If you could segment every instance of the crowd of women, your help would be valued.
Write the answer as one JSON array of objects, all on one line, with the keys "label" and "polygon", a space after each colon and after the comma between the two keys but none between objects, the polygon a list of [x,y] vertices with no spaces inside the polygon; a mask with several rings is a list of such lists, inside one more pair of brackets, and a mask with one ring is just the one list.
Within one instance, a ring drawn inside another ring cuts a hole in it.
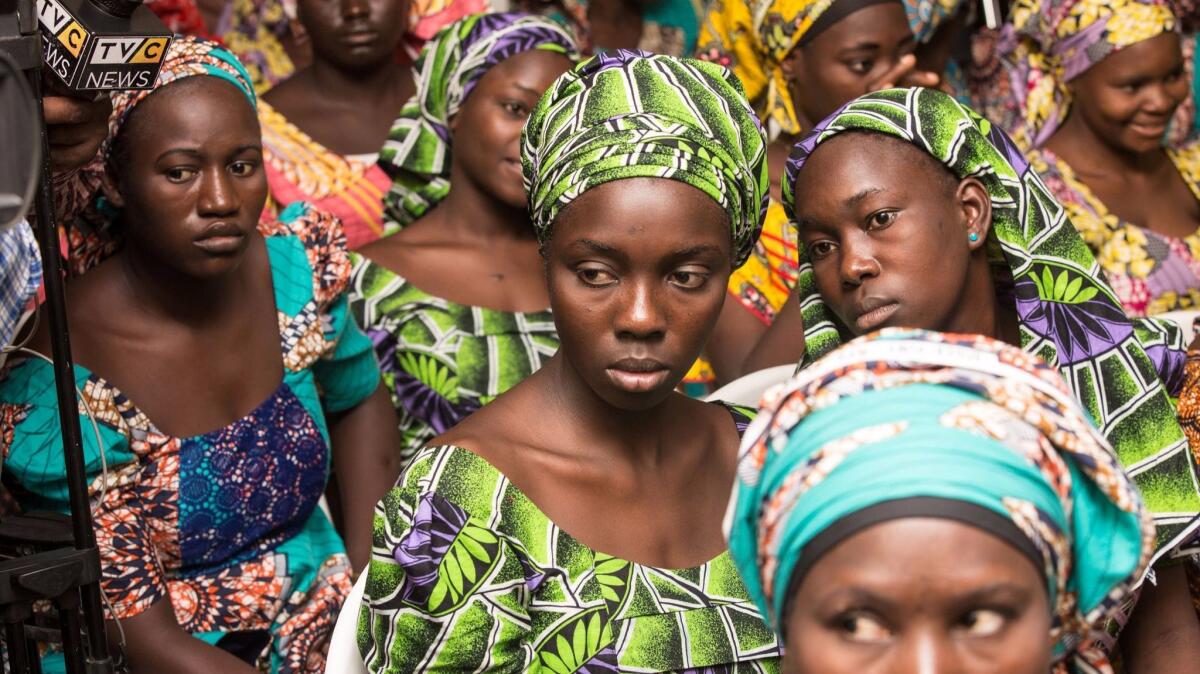
[{"label": "crowd of women", "polygon": [[[1189,354],[1190,315],[1200,310],[1200,127],[1193,98],[1200,6],[1181,0],[761,0],[525,0],[498,6],[483,0],[154,0],[149,3],[177,32],[154,87],[91,103],[48,98],[77,390],[111,639],[133,672],[324,672],[333,627],[356,580],[366,595],[356,612],[358,652],[370,672],[663,672],[1183,674],[1200,666],[1200,346]],[[0,444],[7,509],[68,510],[47,329],[32,319],[0,375]],[[797,370],[752,407],[704,398],[722,385],[778,364]],[[34,275],[6,305],[13,316],[37,287]],[[50,648],[43,670],[64,671]]]}]

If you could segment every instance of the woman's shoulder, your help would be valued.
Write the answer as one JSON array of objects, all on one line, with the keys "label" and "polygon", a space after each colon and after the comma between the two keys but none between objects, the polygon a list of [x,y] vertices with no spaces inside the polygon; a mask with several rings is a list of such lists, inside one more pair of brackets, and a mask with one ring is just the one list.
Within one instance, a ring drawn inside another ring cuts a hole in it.
[{"label": "woman's shoulder", "polygon": [[392,525],[411,526],[413,519],[419,517],[421,509],[436,506],[441,510],[454,513],[456,518],[471,520],[477,525],[518,540],[535,530],[543,530],[554,525],[499,469],[478,453],[455,444],[432,444],[419,450],[404,469],[394,488],[389,492],[382,503],[385,519]]},{"label": "woman's shoulder", "polygon": [[277,302],[280,310],[293,314],[300,310],[310,298],[323,307],[331,303],[346,290],[350,277],[351,263],[341,222],[337,217],[303,202],[295,202],[284,209],[270,222],[260,224],[260,230],[266,238]]}]

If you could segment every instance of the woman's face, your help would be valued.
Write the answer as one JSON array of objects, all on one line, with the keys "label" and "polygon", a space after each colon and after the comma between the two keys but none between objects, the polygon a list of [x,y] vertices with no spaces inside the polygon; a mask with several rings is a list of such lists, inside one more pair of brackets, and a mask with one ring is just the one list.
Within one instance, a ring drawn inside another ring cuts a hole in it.
[{"label": "woman's face", "polygon": [[1032,561],[1008,543],[975,527],[947,519],[911,518],[881,523],[846,538],[815,563],[796,589],[786,621],[785,671],[794,674],[964,674],[1003,672],[1007,674],[1047,674],[1052,659],[1051,616],[1046,585]]},{"label": "woman's face", "polygon": [[298,17],[309,36],[316,55],[342,69],[351,71],[376,67],[395,58],[397,47],[407,29],[409,0],[299,0],[297,6]]},{"label": "woman's face", "polygon": [[138,104],[118,136],[114,154],[116,181],[106,180],[105,193],[122,211],[121,225],[128,244],[187,275],[201,277],[225,274],[239,265],[264,206],[268,189],[264,171],[259,126],[255,111],[238,88],[215,77],[200,76],[187,78],[163,87]]},{"label": "woman's face", "polygon": [[526,203],[522,175],[520,137],[524,125],[540,97],[558,77],[571,67],[571,61],[565,55],[543,50],[530,50],[509,58],[489,70],[477,83],[451,122],[452,136],[464,142],[451,142],[452,165],[461,170],[461,176],[508,206],[523,209]]},{"label": "woman's face", "polygon": [[1161,147],[1167,126],[1176,109],[1190,93],[1189,83],[1184,78],[1184,63],[1178,34],[1166,33],[1125,48],[1105,58],[1071,83],[1075,101],[1070,114],[1079,114],[1096,136],[1119,150],[1134,153],[1153,151]]},{"label": "woman's face", "polygon": [[881,77],[894,68],[903,56],[914,53],[915,43],[902,3],[885,2],[869,6],[852,13],[824,30],[804,46],[796,48],[784,61],[783,67],[796,108],[807,120],[808,124],[815,124],[846,103],[872,90]]},{"label": "woman's face", "polygon": [[559,214],[546,249],[548,283],[551,306],[566,361],[601,399],[622,410],[648,409],[663,401],[680,381],[699,354],[720,313],[731,268],[731,234],[728,214],[711,198],[694,187],[668,179],[636,178],[607,183],[586,192]]},{"label": "woman's face", "polygon": [[[796,222],[800,238],[809,252],[819,293],[838,319],[857,336],[885,327],[909,327],[944,331],[973,332],[973,312],[990,305],[977,293],[994,292],[992,288],[980,289],[967,282],[973,254],[986,266],[983,248],[990,219],[990,201],[983,186],[975,180],[958,181],[933,158],[905,141],[868,133],[844,133],[818,146],[801,170],[795,186]],[[979,234],[976,242],[969,239],[971,233]]]}]

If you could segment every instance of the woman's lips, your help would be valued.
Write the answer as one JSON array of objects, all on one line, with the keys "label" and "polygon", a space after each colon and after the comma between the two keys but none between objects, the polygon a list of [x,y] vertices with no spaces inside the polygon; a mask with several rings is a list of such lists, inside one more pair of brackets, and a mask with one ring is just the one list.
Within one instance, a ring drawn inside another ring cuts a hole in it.
[{"label": "woman's lips", "polygon": [[240,252],[246,237],[240,235],[226,235],[206,237],[195,241],[194,244],[206,252],[215,255],[228,255]]},{"label": "woman's lips", "polygon": [[899,308],[899,304],[894,302],[889,302],[865,312],[859,315],[856,319],[856,325],[861,333],[866,333],[878,327],[887,321],[895,311]]},{"label": "woman's lips", "polygon": [[1129,126],[1137,134],[1150,138],[1159,138],[1165,134],[1167,127],[1167,123],[1153,124],[1144,124],[1134,123]]},{"label": "woman's lips", "polygon": [[359,46],[371,44],[377,41],[380,34],[376,31],[367,30],[348,33],[342,36],[341,41],[345,44],[352,46]]},{"label": "woman's lips", "polygon": [[648,359],[625,359],[611,365],[606,369],[606,373],[614,385],[618,388],[631,393],[639,393],[653,390],[661,386],[670,375],[670,369],[664,364]]},{"label": "woman's lips", "polygon": [[218,222],[207,227],[202,235],[195,240],[193,244],[212,255],[227,255],[240,252],[245,242],[246,238],[241,229],[232,223]]}]

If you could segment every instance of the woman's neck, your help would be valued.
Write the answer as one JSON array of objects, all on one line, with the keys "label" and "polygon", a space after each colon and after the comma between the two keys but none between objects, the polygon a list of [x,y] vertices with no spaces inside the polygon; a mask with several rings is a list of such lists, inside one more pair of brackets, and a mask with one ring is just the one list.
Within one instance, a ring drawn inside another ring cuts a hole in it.
[{"label": "woman's neck", "polygon": [[1070,166],[1078,175],[1093,174],[1113,175],[1133,173],[1150,174],[1167,158],[1161,147],[1145,152],[1134,152],[1115,146],[1112,141],[1100,136],[1080,115],[1070,115],[1046,143],[1047,148]]},{"label": "woman's neck", "polygon": [[1001,301],[996,295],[995,282],[985,251],[981,250],[973,254],[967,280],[959,299],[961,309],[943,329],[943,331],[962,334],[978,334],[999,340],[1020,347],[1019,323],[1015,308]]},{"label": "woman's neck", "polygon": [[390,59],[372,67],[351,71],[339,68],[315,54],[314,60],[306,72],[311,91],[319,92],[322,99],[348,104],[372,105],[386,100],[404,87],[404,69]]},{"label": "woman's neck", "polygon": [[[180,323],[202,327],[236,303],[232,301],[243,286],[240,265],[227,274],[207,279],[186,275],[164,264],[154,255],[138,251],[137,246],[128,242],[119,253],[121,276],[134,303],[147,313]],[[251,247],[259,240],[254,238]]]},{"label": "woman's neck", "polygon": [[474,184],[469,178],[452,168],[450,181],[452,186],[446,197],[431,214],[440,220],[439,226],[444,230],[468,237],[486,240],[502,239],[527,240],[536,238],[527,210],[523,207],[514,207],[501,201]]},{"label": "woman's neck", "polygon": [[656,406],[642,410],[625,410],[613,406],[598,396],[560,350],[533,376],[547,383],[539,388],[543,399],[539,406],[547,412],[545,419],[557,419],[561,437],[568,439],[572,445],[596,458],[622,461],[634,466],[654,467],[662,464],[671,446],[671,432],[668,412],[672,404],[671,396]]}]

